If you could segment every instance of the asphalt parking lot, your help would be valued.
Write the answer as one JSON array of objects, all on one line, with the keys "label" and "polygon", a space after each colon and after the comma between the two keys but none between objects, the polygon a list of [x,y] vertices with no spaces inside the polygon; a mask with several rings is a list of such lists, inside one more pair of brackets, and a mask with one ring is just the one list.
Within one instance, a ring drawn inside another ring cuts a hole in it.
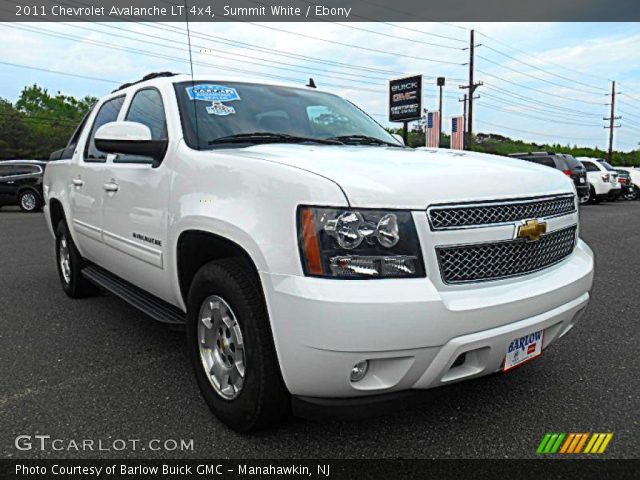
[{"label": "asphalt parking lot", "polygon": [[[310,421],[292,419],[278,428],[252,435],[239,435],[226,428],[212,416],[201,398],[186,355],[182,333],[169,330],[111,295],[73,301],[64,295],[55,270],[52,242],[41,214],[28,215],[5,207],[0,212],[0,446],[4,457],[23,458],[191,457],[196,458],[508,458],[536,457],[535,450],[545,432],[615,432],[605,456],[609,458],[637,458],[639,450],[640,392],[640,202],[617,202],[582,208],[581,234],[597,254],[597,269],[591,304],[580,325],[537,360],[510,373],[454,385],[415,408],[372,419],[355,421]],[[51,452],[15,450],[14,439],[19,434],[43,434],[62,439],[193,439],[194,451],[80,452],[74,450]]]}]

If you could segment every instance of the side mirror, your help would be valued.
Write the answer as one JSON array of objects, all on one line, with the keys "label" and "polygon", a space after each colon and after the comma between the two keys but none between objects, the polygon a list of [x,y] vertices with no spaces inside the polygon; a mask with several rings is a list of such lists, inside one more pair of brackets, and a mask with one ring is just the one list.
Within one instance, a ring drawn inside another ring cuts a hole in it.
[{"label": "side mirror", "polygon": [[147,126],[137,122],[123,121],[111,122],[102,126],[96,131],[95,138],[95,145],[97,149],[108,153],[137,155],[150,157],[157,162],[161,161],[166,151],[168,144],[168,140],[164,139],[160,140],[152,140],[151,131]]},{"label": "side mirror", "polygon": [[401,145],[406,146],[403,138],[401,135],[397,134],[393,133],[395,134],[391,134]]}]

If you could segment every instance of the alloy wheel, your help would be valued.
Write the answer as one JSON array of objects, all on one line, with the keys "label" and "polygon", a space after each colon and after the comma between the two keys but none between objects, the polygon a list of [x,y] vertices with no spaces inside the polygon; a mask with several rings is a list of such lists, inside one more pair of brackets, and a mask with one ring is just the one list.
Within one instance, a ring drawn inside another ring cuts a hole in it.
[{"label": "alloy wheel", "polygon": [[228,303],[223,298],[213,295],[206,298],[202,304],[199,312],[197,332],[201,364],[211,384],[218,395],[227,400],[232,400],[238,396],[242,390],[245,379],[245,352],[242,331],[235,315]]}]

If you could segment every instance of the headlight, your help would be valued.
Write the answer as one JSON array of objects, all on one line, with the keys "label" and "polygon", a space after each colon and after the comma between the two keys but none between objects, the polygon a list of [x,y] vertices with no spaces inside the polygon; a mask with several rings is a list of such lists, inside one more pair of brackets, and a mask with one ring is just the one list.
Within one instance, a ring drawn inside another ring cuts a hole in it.
[{"label": "headlight", "polygon": [[303,268],[306,275],[339,278],[401,278],[424,277],[425,271],[415,226],[410,212],[400,211],[365,210],[306,207],[300,207],[298,211],[298,232]]}]

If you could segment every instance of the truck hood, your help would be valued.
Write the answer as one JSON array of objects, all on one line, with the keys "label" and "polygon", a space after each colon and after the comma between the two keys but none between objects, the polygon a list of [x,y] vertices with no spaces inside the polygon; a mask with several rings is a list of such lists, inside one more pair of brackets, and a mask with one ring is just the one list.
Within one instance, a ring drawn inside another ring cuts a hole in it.
[{"label": "truck hood", "polygon": [[350,204],[357,207],[423,209],[434,203],[459,202],[521,198],[561,193],[574,192],[574,187],[570,179],[558,170],[517,159],[485,154],[441,149],[407,149],[373,146],[329,146],[277,144],[266,144],[235,150],[233,154],[295,167],[320,175],[338,184],[345,193]]}]

